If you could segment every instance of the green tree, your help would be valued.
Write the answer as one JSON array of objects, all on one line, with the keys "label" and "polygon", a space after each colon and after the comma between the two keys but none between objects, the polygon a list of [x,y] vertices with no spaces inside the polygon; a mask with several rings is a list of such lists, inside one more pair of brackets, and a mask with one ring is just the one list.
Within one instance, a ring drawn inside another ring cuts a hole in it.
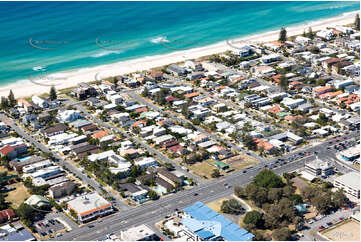
[{"label": "green tree", "polygon": [[234,193],[237,197],[242,198],[247,198],[247,196],[246,192],[244,188],[240,186],[236,186],[234,189]]},{"label": "green tree", "polygon": [[314,37],[314,35],[311,27],[309,27],[307,35],[308,38],[313,39]]},{"label": "green tree", "polygon": [[279,35],[279,41],[281,42],[285,42],[287,39],[287,32],[285,28],[281,28]]},{"label": "green tree", "polygon": [[253,181],[254,184],[260,187],[263,187],[268,189],[271,188],[279,188],[284,186],[284,184],[282,181],[281,177],[277,175],[271,170],[264,170],[259,173],[256,176]]},{"label": "green tree", "polygon": [[287,228],[279,228],[281,229],[276,229],[276,230],[272,232],[272,236],[274,240],[279,241],[285,241],[290,240],[291,236],[291,231]]},{"label": "green tree", "polygon": [[263,227],[263,223],[262,214],[260,212],[256,211],[250,211],[252,212],[247,212],[243,220],[244,223],[247,224],[252,224],[256,226],[257,228],[261,228],[262,225]]},{"label": "green tree", "polygon": [[356,14],[354,23],[356,30],[360,30],[360,19],[359,14]]},{"label": "green tree", "polygon": [[50,100],[52,100],[52,101],[57,99],[57,95],[56,90],[54,86],[52,86],[50,90]]},{"label": "green tree", "polygon": [[247,147],[247,148],[251,150],[255,150],[257,149],[257,145],[254,141],[252,137],[249,135],[243,135],[242,137],[242,141],[243,145]]},{"label": "green tree", "polygon": [[156,192],[152,190],[153,191],[149,191],[147,195],[150,199],[155,200],[156,200],[160,197],[159,196]]},{"label": "green tree", "polygon": [[222,202],[221,209],[222,212],[225,213],[230,214],[234,214],[238,215],[241,214],[244,210],[241,204],[235,199],[229,199],[231,200],[226,200]]},{"label": "green tree", "polygon": [[268,192],[268,200],[272,202],[279,201],[282,197],[282,189],[280,188],[270,188]]},{"label": "green tree", "polygon": [[0,105],[2,109],[7,110],[9,107],[9,102],[7,98],[2,96],[1,99],[1,104]]},{"label": "green tree", "polygon": [[287,90],[288,88],[288,81],[286,77],[285,76],[281,76],[280,78],[280,82],[279,84],[282,89]]},{"label": "green tree", "polygon": [[141,94],[143,97],[147,97],[149,94],[149,92],[147,88],[145,87],[142,92]]},{"label": "green tree", "polygon": [[72,209],[70,209],[69,212],[71,216],[75,219],[78,219],[78,216],[76,212]]},{"label": "green tree", "polygon": [[218,169],[214,169],[211,175],[212,178],[215,178],[220,177],[220,173]]},{"label": "green tree", "polygon": [[11,89],[8,96],[8,104],[10,107],[14,107],[16,104],[16,100],[12,91]]},{"label": "green tree", "polygon": [[333,193],[332,198],[333,203],[336,209],[337,208],[338,208],[342,206],[350,200],[346,197],[346,196],[343,191],[339,189],[338,191],[337,189],[337,191]]}]

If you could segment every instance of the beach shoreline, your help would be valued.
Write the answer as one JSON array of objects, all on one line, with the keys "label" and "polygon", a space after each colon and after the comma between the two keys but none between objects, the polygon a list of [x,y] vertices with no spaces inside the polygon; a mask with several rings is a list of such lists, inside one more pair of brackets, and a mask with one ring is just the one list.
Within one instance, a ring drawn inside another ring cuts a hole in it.
[{"label": "beach shoreline", "polygon": [[[91,82],[99,79],[147,70],[170,64],[184,61],[188,59],[194,59],[209,55],[221,53],[231,49],[226,40],[214,44],[202,47],[185,50],[181,50],[166,54],[150,56],[97,66],[59,72],[41,77],[35,83],[29,80],[24,80],[0,86],[0,96],[7,96],[11,88],[16,98],[29,96],[37,94],[48,93],[51,85],[55,86],[57,90],[74,87],[81,82]],[[292,36],[301,34],[310,27],[314,32],[328,27],[334,27],[338,25],[343,25],[353,23],[355,15],[357,11],[352,11],[335,17],[318,20],[291,27],[286,27],[288,36]],[[245,43],[264,42],[270,42],[278,39],[279,30],[256,34],[230,40],[236,44],[241,42]]]}]

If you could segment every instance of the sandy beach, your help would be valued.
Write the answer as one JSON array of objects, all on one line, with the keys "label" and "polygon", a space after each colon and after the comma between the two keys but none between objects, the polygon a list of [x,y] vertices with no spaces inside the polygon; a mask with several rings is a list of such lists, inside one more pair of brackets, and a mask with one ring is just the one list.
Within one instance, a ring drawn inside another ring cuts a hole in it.
[{"label": "sandy beach", "polygon": [[[57,90],[74,86],[81,82],[90,82],[96,79],[100,79],[112,76],[121,75],[138,71],[142,71],[176,62],[180,62],[189,59],[193,59],[213,54],[224,52],[232,48],[224,41],[212,45],[181,51],[177,51],[169,54],[152,56],[110,64],[70,71],[59,72],[54,74],[46,75],[35,82],[43,85],[35,84],[29,80],[24,80],[8,85],[0,87],[0,96],[7,96],[11,88],[16,98],[49,92],[51,84],[55,86]],[[324,29],[327,27],[331,27],[353,23],[356,12],[352,12],[337,17],[321,20],[300,26],[290,27],[285,26],[287,31],[288,36],[301,34],[311,26],[313,31]],[[233,45],[245,43],[266,42],[278,40],[279,30],[268,32],[237,39],[231,41]]]}]

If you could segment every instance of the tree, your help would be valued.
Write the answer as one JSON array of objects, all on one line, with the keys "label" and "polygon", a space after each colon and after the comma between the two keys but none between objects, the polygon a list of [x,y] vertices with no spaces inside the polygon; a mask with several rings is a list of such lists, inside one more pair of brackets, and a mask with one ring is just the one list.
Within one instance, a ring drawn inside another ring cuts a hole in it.
[{"label": "tree", "polygon": [[288,88],[288,81],[286,77],[285,76],[281,76],[280,78],[280,82],[279,84],[282,89],[287,90]]},{"label": "tree", "polygon": [[354,25],[355,25],[356,30],[360,30],[360,19],[359,14],[356,14],[355,19]]},{"label": "tree", "polygon": [[153,191],[149,191],[147,195],[150,199],[155,200],[156,200],[160,197],[159,196],[156,192],[152,190]]},{"label": "tree", "polygon": [[307,35],[308,38],[313,39],[314,37],[314,35],[311,27],[309,27]]},{"label": "tree", "polygon": [[257,145],[254,141],[252,137],[249,135],[244,135],[242,138],[242,142],[247,148],[251,150],[255,150],[257,149]]},{"label": "tree", "polygon": [[281,199],[282,195],[282,189],[278,188],[270,188],[268,192],[268,200],[270,200],[272,202],[279,201]]},{"label": "tree", "polygon": [[320,193],[315,197],[311,200],[311,204],[314,205],[320,214],[327,214],[332,208],[333,202],[332,204],[332,199],[331,194],[327,192],[328,193]]},{"label": "tree", "polygon": [[291,235],[291,231],[287,228],[283,228],[279,229],[276,229],[276,230],[272,232],[272,236],[274,240],[279,241],[285,241],[290,240]]},{"label": "tree", "polygon": [[69,212],[71,216],[75,219],[78,219],[77,213],[72,209],[70,209]]},{"label": "tree", "polygon": [[243,220],[244,223],[247,224],[252,224],[259,228],[263,225],[262,214],[257,211],[250,211],[252,212],[247,212]]},{"label": "tree", "polygon": [[260,187],[263,187],[268,189],[271,188],[280,188],[284,186],[284,184],[282,181],[281,177],[277,175],[271,170],[264,170],[259,173],[256,176],[253,181],[254,184]]},{"label": "tree", "polygon": [[211,175],[212,178],[215,178],[220,177],[220,173],[218,169],[214,169]]},{"label": "tree", "polygon": [[305,200],[310,201],[315,197],[318,192],[316,189],[311,186],[307,186],[302,189],[301,190],[301,195]]},{"label": "tree", "polygon": [[231,199],[229,200],[223,201],[221,207],[221,211],[224,213],[230,214],[234,214],[238,215],[242,213],[244,210],[244,209],[239,202],[235,199]]},{"label": "tree", "polygon": [[346,203],[347,203],[349,199],[346,196],[342,190],[337,190],[337,191],[333,193],[332,200],[335,207],[336,208],[338,208],[342,206]]},{"label": "tree", "polygon": [[9,108],[9,103],[7,98],[2,96],[1,99],[1,105],[0,103],[1,108],[5,110]]},{"label": "tree", "polygon": [[16,104],[16,100],[12,91],[11,89],[8,96],[8,104],[10,107],[14,107]]},{"label": "tree", "polygon": [[287,32],[285,28],[281,28],[279,35],[279,41],[281,42],[285,42],[287,39]]},{"label": "tree", "polygon": [[50,100],[52,100],[52,101],[57,99],[57,96],[56,91],[54,86],[52,86],[50,90]]},{"label": "tree", "polygon": [[145,87],[142,92],[141,94],[143,97],[147,97],[149,93],[148,89]]},{"label": "tree", "polygon": [[246,192],[244,188],[239,186],[237,186],[234,188],[234,192],[237,197],[242,198],[247,198],[247,196]]}]

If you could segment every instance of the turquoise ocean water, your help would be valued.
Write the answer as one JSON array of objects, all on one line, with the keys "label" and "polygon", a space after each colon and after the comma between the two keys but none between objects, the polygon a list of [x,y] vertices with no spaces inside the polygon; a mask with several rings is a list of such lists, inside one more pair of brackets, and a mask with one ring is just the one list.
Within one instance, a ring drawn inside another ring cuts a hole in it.
[{"label": "turquoise ocean water", "polygon": [[287,27],[324,18],[337,16],[347,12],[359,10],[360,6],[359,2],[0,2],[0,86],[20,80],[24,80],[44,70],[48,73],[89,67],[142,57],[168,53],[175,51],[204,46],[225,40],[278,29],[283,26]]}]

